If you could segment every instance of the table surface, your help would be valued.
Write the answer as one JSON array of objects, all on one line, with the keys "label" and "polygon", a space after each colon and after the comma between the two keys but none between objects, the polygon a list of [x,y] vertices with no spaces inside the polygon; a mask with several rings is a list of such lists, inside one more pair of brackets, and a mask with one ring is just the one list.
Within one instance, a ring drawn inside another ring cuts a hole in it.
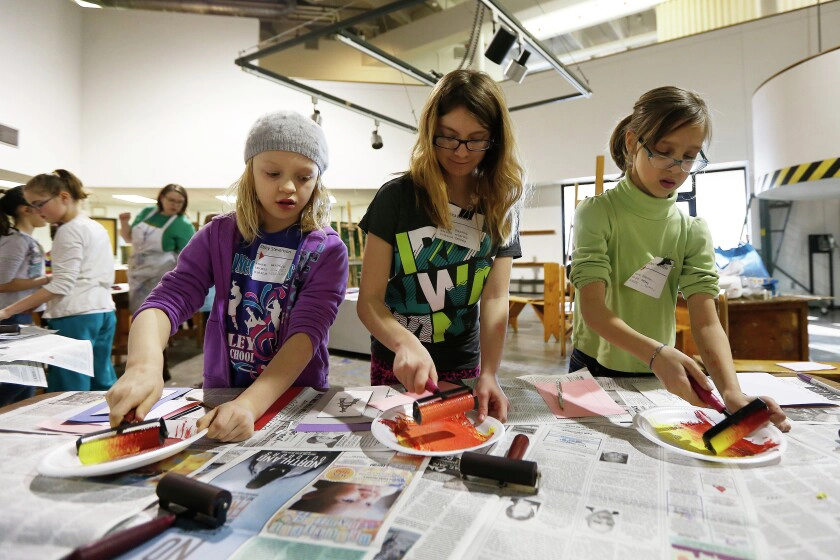
[{"label": "table surface", "polygon": [[[719,545],[714,531],[755,542],[757,557],[773,557],[762,553],[775,548],[774,536],[789,522],[792,509],[802,507],[800,524],[822,515],[827,528],[832,520],[840,519],[840,482],[829,478],[817,484],[818,476],[840,470],[840,451],[825,448],[827,438],[796,441],[816,426],[795,425],[783,464],[741,469],[660,455],[633,430],[607,423],[588,425],[584,422],[571,424],[522,425],[520,433],[530,434],[543,480],[535,500],[542,505],[533,520],[520,521],[505,512],[513,507],[483,499],[481,492],[462,492],[435,477],[449,476],[436,469],[423,485],[429,492],[412,495],[418,502],[412,510],[417,519],[430,524],[428,529],[414,528],[421,540],[416,544],[430,557],[431,541],[442,550],[435,558],[461,558],[451,550],[465,534],[457,523],[479,518],[486,533],[498,536],[498,540],[473,537],[478,557],[490,557],[494,546],[515,547],[522,556],[531,558],[592,559],[607,556],[576,554],[584,550],[602,551],[620,546],[634,551],[639,558],[671,558],[688,546],[699,546],[702,550]],[[801,547],[800,558],[832,558],[828,539],[840,540],[836,527],[822,531],[812,527],[811,532],[789,534],[778,557],[791,557],[791,547]],[[619,517],[611,533],[601,534],[571,515],[593,513],[600,508]],[[737,367],[743,371],[753,370],[766,371],[774,362],[757,360],[737,360]],[[0,408],[1,414],[57,395],[42,394],[21,403]],[[41,480],[37,497],[43,499],[50,486]],[[680,527],[692,532],[699,528],[709,531],[682,537]],[[20,479],[8,473],[1,480],[14,484]],[[427,507],[422,515],[415,510],[424,503]],[[516,552],[494,557],[517,557]],[[836,440],[837,424],[830,429]],[[794,375],[785,369],[777,375]],[[826,553],[822,556],[811,554],[816,550]],[[4,437],[21,437],[13,434],[0,434]],[[495,487],[501,501],[503,494]]]}]

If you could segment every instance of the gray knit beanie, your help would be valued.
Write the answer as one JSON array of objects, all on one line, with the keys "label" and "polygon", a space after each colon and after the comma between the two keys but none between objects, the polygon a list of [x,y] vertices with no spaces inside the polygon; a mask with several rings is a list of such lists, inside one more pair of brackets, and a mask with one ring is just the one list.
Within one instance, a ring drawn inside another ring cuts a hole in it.
[{"label": "gray knit beanie", "polygon": [[244,158],[246,162],[258,154],[267,151],[286,151],[300,154],[312,160],[318,167],[322,175],[327,170],[329,156],[326,139],[323,131],[320,126],[310,119],[296,112],[290,111],[278,111],[265,114],[256,120],[250,131],[245,145]]}]

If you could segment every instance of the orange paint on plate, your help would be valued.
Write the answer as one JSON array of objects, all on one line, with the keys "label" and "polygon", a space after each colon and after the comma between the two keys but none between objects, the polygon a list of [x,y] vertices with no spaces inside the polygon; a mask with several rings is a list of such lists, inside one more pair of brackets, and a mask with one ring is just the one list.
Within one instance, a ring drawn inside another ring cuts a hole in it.
[{"label": "orange paint on plate", "polygon": [[413,418],[401,414],[392,420],[384,419],[380,420],[391,429],[400,445],[417,450],[438,452],[460,450],[474,447],[488,440],[493,434],[493,428],[486,434],[481,434],[462,412],[457,415],[420,425],[415,423]]},{"label": "orange paint on plate", "polygon": [[699,420],[695,422],[684,422],[674,425],[659,425],[653,426],[661,439],[675,446],[685,450],[705,455],[723,457],[750,457],[767,451],[773,448],[778,447],[779,443],[768,439],[763,443],[757,443],[745,438],[740,440],[723,452],[716,455],[706,448],[702,438],[703,434],[713,425],[703,412],[697,411],[694,413]]}]

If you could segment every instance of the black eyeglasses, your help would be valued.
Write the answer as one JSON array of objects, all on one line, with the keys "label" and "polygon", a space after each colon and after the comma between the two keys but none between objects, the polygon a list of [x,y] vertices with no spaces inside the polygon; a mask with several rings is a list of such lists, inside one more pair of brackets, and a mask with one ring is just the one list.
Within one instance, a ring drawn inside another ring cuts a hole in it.
[{"label": "black eyeglasses", "polygon": [[640,143],[647,152],[651,166],[657,169],[668,169],[677,164],[683,172],[694,174],[703,170],[709,163],[701,149],[699,158],[689,159],[677,159],[661,154],[652,152],[640,139]]},{"label": "black eyeglasses", "polygon": [[494,143],[492,140],[464,140],[456,138],[444,136],[435,136],[433,139],[435,146],[445,149],[456,151],[463,143],[465,145],[468,151],[475,152],[487,151],[493,147]]},{"label": "black eyeglasses", "polygon": [[56,198],[57,195],[45,199],[47,200],[33,202],[28,205],[30,206],[36,210],[40,211],[45,205],[55,198]]}]

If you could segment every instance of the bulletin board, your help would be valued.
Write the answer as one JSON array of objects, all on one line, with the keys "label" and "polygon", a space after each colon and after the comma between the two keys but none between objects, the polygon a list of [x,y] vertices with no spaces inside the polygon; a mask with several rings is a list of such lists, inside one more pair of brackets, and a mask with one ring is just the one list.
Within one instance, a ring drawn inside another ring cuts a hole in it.
[{"label": "bulletin board", "polygon": [[118,227],[116,218],[96,217],[91,217],[92,220],[102,225],[107,232],[111,243],[112,253],[115,257],[117,254],[118,243],[117,236]]}]

